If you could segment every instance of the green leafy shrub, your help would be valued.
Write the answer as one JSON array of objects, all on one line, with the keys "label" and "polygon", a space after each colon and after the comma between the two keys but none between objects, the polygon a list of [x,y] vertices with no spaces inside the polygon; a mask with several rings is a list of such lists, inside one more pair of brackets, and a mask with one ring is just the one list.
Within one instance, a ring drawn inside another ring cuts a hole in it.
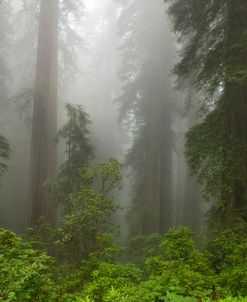
[{"label": "green leafy shrub", "polygon": [[229,297],[231,296],[227,297],[225,299],[221,299],[217,302],[247,302],[247,297]]},{"label": "green leafy shrub", "polygon": [[159,247],[162,238],[160,234],[152,234],[148,236],[141,236],[141,235],[130,239],[127,248],[126,252],[128,260],[140,266],[142,268],[147,258],[153,256],[158,255],[160,252],[160,247]]},{"label": "green leafy shrub", "polygon": [[233,296],[247,296],[247,225],[243,222],[239,222],[235,224],[223,228],[219,228],[210,233],[209,239],[206,244],[206,249],[208,254],[208,258],[216,276],[217,276],[218,288],[219,295],[226,296],[228,295]]},{"label": "green leafy shrub", "polygon": [[[27,302],[31,301],[62,302],[211,302],[215,301],[222,302],[247,302],[246,294],[247,274],[247,241],[243,233],[241,239],[238,231],[236,236],[228,230],[217,232],[217,236],[212,237],[208,244],[206,252],[202,252],[197,248],[191,232],[188,228],[177,228],[169,231],[161,240],[159,245],[156,236],[151,236],[153,243],[140,237],[137,241],[144,242],[134,256],[138,265],[117,262],[115,255],[120,252],[119,248],[112,242],[111,235],[102,233],[97,236],[97,248],[76,267],[60,262],[53,270],[53,261],[45,252],[37,251],[30,247],[24,240],[7,230],[0,230],[0,300],[9,302],[16,301]],[[138,256],[142,250],[144,255],[138,264]],[[223,237],[228,233],[228,241]],[[214,247],[218,249],[214,253]]]},{"label": "green leafy shrub", "polygon": [[116,302],[114,301],[123,302],[131,302],[131,298],[126,294],[122,293],[119,289],[114,289],[116,288],[112,287],[111,288],[106,294],[103,298],[103,302]]},{"label": "green leafy shrub", "polygon": [[51,258],[44,253],[37,252],[28,246],[22,239],[11,232],[10,231],[1,229],[0,232],[0,301],[10,302],[15,301],[20,302],[31,302],[35,301],[40,302],[42,301],[47,302],[57,301],[56,287],[52,279],[51,269],[52,263]]},{"label": "green leafy shrub", "polygon": [[79,170],[79,176],[81,184],[77,190],[68,195],[65,204],[65,214],[60,223],[61,227],[59,229],[55,229],[48,224],[42,217],[38,224],[29,230],[29,240],[35,247],[45,251],[54,257],[61,263],[66,263],[79,269],[82,261],[87,260],[92,253],[96,253],[100,259],[109,260],[110,257],[119,252],[119,247],[113,243],[113,236],[118,227],[113,223],[112,216],[118,208],[114,200],[114,190],[120,188],[121,178],[121,165],[116,159],[110,159],[95,166],[85,166]]},{"label": "green leafy shrub", "polygon": [[136,285],[140,282],[141,278],[141,271],[134,265],[126,265],[118,263],[111,263],[103,262],[92,274],[92,280],[87,285],[85,289],[85,294],[96,302],[106,301],[110,299],[114,294],[119,295],[124,299],[127,299],[127,295],[131,287]]},{"label": "green leafy shrub", "polygon": [[166,301],[169,302],[196,302],[196,299],[193,297],[185,297],[177,295],[173,293],[170,293],[168,292],[166,297]]},{"label": "green leafy shrub", "polygon": [[70,194],[67,200],[65,216],[62,221],[62,226],[59,232],[60,241],[58,241],[64,254],[64,258],[78,267],[81,263],[81,261],[87,259],[89,255],[97,250],[102,250],[102,243],[103,245],[102,237],[107,232],[109,234],[113,232],[116,226],[111,222],[111,217],[118,207],[116,206],[112,195],[112,191],[120,186],[121,178],[121,168],[119,163],[115,159],[110,159],[108,162],[102,163],[94,167],[85,167],[79,171],[83,184],[77,192]]},{"label": "green leafy shrub", "polygon": [[149,274],[149,280],[144,283],[144,289],[146,286],[150,296],[152,293],[152,288],[156,288],[156,295],[157,299],[165,299],[166,293],[168,292],[183,296],[192,296],[196,298],[203,298],[210,297],[213,291],[214,280],[213,273],[210,268],[208,261],[205,255],[197,249],[190,230],[187,228],[170,229],[164,237],[160,245],[161,251],[162,251],[160,255],[155,257],[150,257],[146,262],[146,268]]}]

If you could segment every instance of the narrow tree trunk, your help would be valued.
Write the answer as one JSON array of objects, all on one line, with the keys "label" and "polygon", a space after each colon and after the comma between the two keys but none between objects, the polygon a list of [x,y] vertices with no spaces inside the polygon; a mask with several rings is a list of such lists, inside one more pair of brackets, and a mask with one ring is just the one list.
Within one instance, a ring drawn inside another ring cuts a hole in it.
[{"label": "narrow tree trunk", "polygon": [[[160,194],[159,225],[159,232],[162,234],[168,231],[169,228],[172,227],[173,223],[172,195],[172,149],[171,116],[171,110],[170,106],[169,101],[163,100],[164,104],[163,104],[163,113],[161,117],[161,145],[160,168]],[[167,96],[169,95],[169,90],[166,90]]]},{"label": "narrow tree trunk", "polygon": [[39,22],[38,47],[37,52],[36,76],[35,91],[33,114],[31,153],[30,182],[29,197],[29,224],[33,226],[41,216],[45,217],[52,225],[54,221],[54,205],[52,201],[49,197],[49,189],[56,173],[56,154],[55,137],[57,129],[57,77],[58,45],[58,0],[41,0],[41,4]]},{"label": "narrow tree trunk", "polygon": [[157,92],[152,82],[149,92],[150,97],[147,105],[149,114],[148,118],[147,127],[147,147],[146,170],[146,182],[147,194],[146,198],[147,202],[146,207],[146,216],[144,219],[144,223],[143,232],[146,234],[155,233],[159,232],[159,173],[160,151],[160,131],[159,122],[160,122],[158,113],[159,109],[157,102]]}]

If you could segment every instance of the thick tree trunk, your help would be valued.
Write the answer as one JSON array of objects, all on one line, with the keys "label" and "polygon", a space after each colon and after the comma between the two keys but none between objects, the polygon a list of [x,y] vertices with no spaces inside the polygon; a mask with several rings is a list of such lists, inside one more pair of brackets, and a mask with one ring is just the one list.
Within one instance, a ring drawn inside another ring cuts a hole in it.
[{"label": "thick tree trunk", "polygon": [[153,105],[150,100],[150,108],[149,112],[150,116],[150,120],[147,125],[147,144],[148,142],[146,165],[146,182],[147,194],[146,217],[144,217],[144,234],[157,233],[159,230],[159,170],[160,148],[159,133],[160,131],[157,112],[156,100],[151,98]]},{"label": "thick tree trunk", "polygon": [[170,61],[174,54],[172,43],[167,47],[168,43],[171,42],[169,32],[164,30],[166,26],[165,17],[162,10],[164,7],[163,1],[158,1],[155,4],[151,1],[146,4],[150,6],[150,11],[155,19],[156,25],[154,29],[155,34],[150,37],[149,53],[150,57],[146,72],[149,76],[148,87],[148,94],[149,98],[147,106],[147,134],[148,138],[147,159],[147,202],[148,208],[146,222],[149,227],[149,233],[156,232],[165,233],[172,225],[172,205],[171,190],[172,186],[171,159],[172,150],[171,115],[170,97],[172,96],[170,85],[169,71]]},{"label": "thick tree trunk", "polygon": [[[234,178],[234,182],[230,191],[225,197],[226,209],[226,218],[231,223],[231,219],[237,216],[243,216],[244,212],[242,211],[246,204],[247,197],[247,81],[246,77],[238,75],[239,79],[235,80],[235,75],[231,78],[226,78],[224,99],[225,103],[226,117],[226,128],[230,136],[230,146],[228,146],[235,156],[233,165],[235,165]],[[247,21],[247,4],[245,0],[227,0],[227,18],[226,41],[226,61],[227,71],[235,70],[236,74],[244,70],[246,71],[247,61],[247,49],[243,39],[246,35]],[[245,212],[245,220],[247,216]],[[237,66],[238,70],[235,69]]]},{"label": "thick tree trunk", "polygon": [[54,204],[49,197],[49,190],[56,173],[56,152],[55,139],[57,128],[57,79],[58,45],[58,0],[42,0],[41,3],[39,23],[38,43],[37,56],[35,92],[33,114],[31,153],[30,182],[29,201],[29,225],[35,224],[40,217],[45,217],[50,223],[54,224]]},{"label": "thick tree trunk", "polygon": [[199,184],[196,183],[196,181],[195,177],[191,176],[189,171],[188,166],[186,166],[186,170],[185,189],[184,203],[183,214],[183,225],[190,227],[193,231],[198,232],[200,229],[202,217],[200,209],[200,205],[201,199],[200,193]]},{"label": "thick tree trunk", "polygon": [[[184,201],[182,213],[182,225],[189,226],[193,231],[197,232],[201,229],[203,217],[202,212],[200,208],[202,198],[200,190],[200,185],[198,184],[194,175],[190,175],[191,171],[188,163],[185,163],[185,177],[184,181],[185,181],[184,185],[185,189],[183,199]],[[188,96],[190,101],[187,114],[186,125],[186,129],[191,129],[198,121],[197,114],[199,109],[199,105],[197,104],[199,97],[194,89],[192,89],[193,85],[189,80],[188,84],[192,86]],[[183,154],[185,151],[183,148]],[[185,157],[183,161],[186,161]]]}]

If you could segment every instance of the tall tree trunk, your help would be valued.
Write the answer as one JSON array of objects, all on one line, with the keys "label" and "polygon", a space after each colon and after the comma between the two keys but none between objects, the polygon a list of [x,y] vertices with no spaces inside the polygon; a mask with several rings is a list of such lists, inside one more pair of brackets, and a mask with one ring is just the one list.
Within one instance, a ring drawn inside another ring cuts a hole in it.
[{"label": "tall tree trunk", "polygon": [[29,197],[29,225],[35,224],[40,217],[45,217],[52,225],[54,222],[54,204],[49,197],[49,189],[56,172],[56,152],[55,139],[57,128],[57,75],[58,53],[58,0],[41,0],[41,4],[39,22],[39,28],[36,71],[35,94],[33,112],[31,152],[30,182]]},{"label": "tall tree trunk", "polygon": [[[163,110],[161,109],[162,114],[161,119],[161,145],[160,168],[160,189],[159,187],[160,192],[159,227],[159,232],[162,234],[166,232],[173,224],[172,194],[172,143],[171,120],[171,110],[170,106],[169,101],[163,100]],[[166,99],[169,94],[169,89],[167,89],[166,94]]]},{"label": "tall tree trunk", "polygon": [[171,189],[172,185],[171,160],[172,149],[171,124],[171,112],[170,99],[172,95],[170,86],[171,82],[169,78],[169,71],[170,61],[174,54],[174,50],[172,46],[167,47],[167,43],[171,42],[171,37],[169,33],[168,26],[165,21],[165,16],[162,10],[164,7],[163,1],[158,1],[155,4],[151,1],[149,1],[150,9],[155,19],[154,35],[150,37],[149,53],[150,59],[146,72],[149,77],[149,94],[147,115],[148,141],[148,153],[147,170],[148,174],[147,181],[147,185],[148,195],[147,193],[149,211],[146,220],[150,225],[149,233],[154,232],[165,233],[172,225],[172,206]]},{"label": "tall tree trunk", "polygon": [[[185,189],[183,199],[184,199],[182,221],[182,225],[189,226],[193,231],[197,232],[201,229],[203,217],[202,212],[200,207],[202,199],[202,196],[200,190],[200,185],[198,184],[194,175],[191,175],[190,167],[189,167],[188,163],[185,163]],[[199,97],[193,88],[192,89],[193,85],[189,80],[188,84],[190,87],[188,93],[188,97],[189,101],[187,111],[187,117],[185,123],[186,132],[194,126],[198,122],[197,113],[199,109],[197,104]],[[185,151],[183,148],[183,154]],[[186,161],[186,159],[183,160]]]},{"label": "tall tree trunk", "polygon": [[[230,136],[230,146],[226,146],[235,154],[235,162],[231,165],[235,164],[234,178],[234,182],[230,191],[225,197],[226,207],[226,217],[229,222],[236,216],[242,216],[244,213],[243,209],[246,203],[247,197],[247,79],[243,75],[239,80],[235,80],[234,77],[226,78],[224,99],[226,114],[226,128]],[[238,68],[235,72],[240,72],[246,70],[247,62],[247,52],[246,43],[240,41],[246,37],[247,19],[247,4],[245,0],[228,0],[227,5],[226,52],[226,61],[227,71],[231,71],[231,69]],[[247,221],[247,216],[245,212],[245,218]]]},{"label": "tall tree trunk", "polygon": [[146,210],[146,214],[144,219],[144,223],[143,232],[146,234],[155,233],[159,232],[159,172],[160,150],[160,138],[159,117],[157,113],[158,108],[157,103],[157,98],[154,97],[149,99],[149,105],[150,109],[149,111],[149,120],[147,124],[147,144],[146,173],[147,202]]},{"label": "tall tree trunk", "polygon": [[183,215],[183,225],[188,226],[194,231],[197,232],[200,230],[202,217],[200,209],[201,198],[199,185],[196,181],[195,177],[190,175],[190,172],[188,166],[186,166],[185,190],[184,202]]}]

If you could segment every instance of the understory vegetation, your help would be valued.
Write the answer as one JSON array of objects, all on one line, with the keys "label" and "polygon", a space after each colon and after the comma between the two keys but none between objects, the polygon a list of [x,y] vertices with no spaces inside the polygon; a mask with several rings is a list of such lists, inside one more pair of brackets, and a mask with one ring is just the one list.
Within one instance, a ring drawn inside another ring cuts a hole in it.
[{"label": "understory vegetation", "polygon": [[[247,301],[247,244],[246,225],[239,224],[236,230],[226,229],[211,235],[205,246],[198,248],[196,243],[197,239],[188,228],[179,228],[171,229],[163,236],[159,235],[141,236],[130,240],[127,250],[122,250],[110,240],[106,240],[106,235],[98,234],[97,238],[98,242],[87,256],[80,252],[80,243],[76,247],[71,240],[69,245],[80,258],[76,265],[64,258],[58,256],[66,253],[67,247],[60,245],[56,240],[52,243],[57,246],[56,257],[49,256],[45,248],[37,250],[30,241],[24,239],[7,230],[1,229],[0,234],[0,254],[2,264],[0,268],[0,301],[39,301],[116,302],[141,302],[171,301],[175,302],[214,301],[230,302]],[[70,232],[65,229],[64,238],[70,236]]]},{"label": "understory vegetation", "polygon": [[101,302],[147,302],[168,301],[172,302],[221,301],[229,302],[247,301],[247,225],[242,221],[236,222],[232,225],[210,229],[199,237],[186,227],[172,228],[164,235],[158,234],[144,235],[132,238],[124,248],[116,244],[116,238],[119,234],[118,227],[114,222],[113,215],[118,208],[114,199],[114,191],[120,187],[121,177],[121,166],[114,158],[94,166],[86,165],[77,172],[82,184],[65,198],[64,213],[57,229],[51,225],[42,217],[34,227],[28,229],[28,235],[23,238],[6,229],[0,229],[0,301],[19,301],[26,302],[30,301]]},{"label": "understory vegetation", "polygon": [[[93,165],[84,164],[79,170],[76,177],[78,185],[63,199],[63,213],[55,227],[48,223],[45,218],[40,218],[36,225],[29,228],[26,237],[21,237],[6,229],[0,229],[0,301],[43,302],[61,301],[70,302],[153,302],[159,301],[204,302],[216,301],[227,302],[247,301],[247,225],[243,220],[235,221],[233,225],[224,225],[212,228],[208,227],[206,232],[199,236],[186,227],[172,228],[164,234],[140,235],[129,240],[124,247],[118,245],[116,239],[119,234],[119,229],[115,222],[116,212],[119,208],[114,197],[121,184],[121,166],[117,160],[111,159],[105,162]],[[55,198],[60,197],[54,190]]]}]

